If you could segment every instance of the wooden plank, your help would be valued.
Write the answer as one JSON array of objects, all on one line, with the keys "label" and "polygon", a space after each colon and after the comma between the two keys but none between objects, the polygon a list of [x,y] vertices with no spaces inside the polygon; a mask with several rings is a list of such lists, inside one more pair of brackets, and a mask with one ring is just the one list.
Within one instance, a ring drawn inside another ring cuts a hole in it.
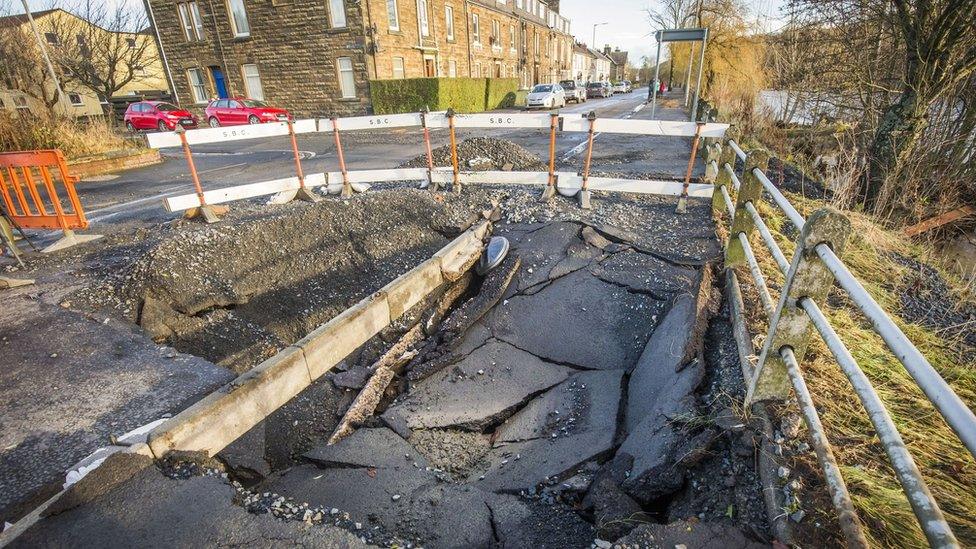
[{"label": "wooden plank", "polygon": [[905,236],[914,236],[947,224],[972,214],[976,212],[976,207],[970,206],[963,206],[963,207],[950,211],[928,219],[904,229]]},{"label": "wooden plank", "polygon": [[[284,136],[289,134],[287,122],[275,122],[262,124],[231,126],[188,130],[185,132],[188,144],[192,145],[252,139],[265,137]],[[180,147],[181,143],[179,136],[176,132],[156,132],[147,134],[147,144],[151,148]],[[314,119],[302,119],[294,122],[295,133],[308,133],[316,131],[316,123]]]}]

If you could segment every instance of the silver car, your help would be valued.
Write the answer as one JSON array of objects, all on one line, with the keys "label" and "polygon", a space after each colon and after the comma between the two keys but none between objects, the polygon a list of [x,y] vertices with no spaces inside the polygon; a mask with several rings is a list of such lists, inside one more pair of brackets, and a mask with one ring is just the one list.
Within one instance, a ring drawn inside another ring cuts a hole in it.
[{"label": "silver car", "polygon": [[526,109],[539,108],[551,109],[556,108],[561,108],[566,106],[566,97],[564,89],[558,84],[539,84],[532,88],[527,97]]}]

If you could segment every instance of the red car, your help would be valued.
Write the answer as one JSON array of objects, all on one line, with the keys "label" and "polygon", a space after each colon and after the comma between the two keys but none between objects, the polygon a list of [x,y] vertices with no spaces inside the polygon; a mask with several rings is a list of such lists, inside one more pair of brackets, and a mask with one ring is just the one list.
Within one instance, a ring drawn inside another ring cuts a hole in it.
[{"label": "red car", "polygon": [[235,98],[233,99],[224,99],[212,100],[205,109],[206,118],[211,127],[248,124],[256,124],[270,122],[281,122],[293,119],[287,110],[270,106],[262,101],[244,98]]},{"label": "red car", "polygon": [[125,125],[130,132],[145,129],[163,131],[172,131],[179,124],[186,128],[196,128],[198,124],[198,118],[186,110],[169,103],[161,101],[140,101],[129,105],[124,116]]}]

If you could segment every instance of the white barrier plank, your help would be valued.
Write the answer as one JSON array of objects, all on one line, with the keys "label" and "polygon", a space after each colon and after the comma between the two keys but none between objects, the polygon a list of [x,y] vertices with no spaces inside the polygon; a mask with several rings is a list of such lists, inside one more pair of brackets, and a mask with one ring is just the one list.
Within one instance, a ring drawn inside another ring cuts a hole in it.
[{"label": "white barrier plank", "polygon": [[[422,118],[420,113],[406,113],[402,114],[378,115],[371,116],[349,117],[337,118],[335,121],[340,131],[373,129],[395,128],[400,127],[418,127],[422,126]],[[334,131],[332,119],[319,119],[318,123],[319,131],[326,132]]]},{"label": "white barrier plank", "polygon": [[[191,145],[241,140],[265,137],[281,136],[289,134],[287,122],[270,123],[187,130],[186,135],[187,142]],[[179,136],[176,132],[157,132],[147,134],[147,141],[150,148],[177,147],[182,145]],[[316,131],[316,123],[314,119],[303,119],[294,122],[295,133],[307,133]]]},{"label": "white barrier plank", "polygon": [[[427,179],[427,168],[400,168],[396,169],[359,170],[347,171],[347,175],[350,183],[373,183],[391,181],[418,181]],[[338,171],[333,172],[328,172],[328,180],[333,184],[342,183],[342,173]]]},{"label": "white barrier plank", "polygon": [[456,128],[535,128],[550,129],[551,116],[544,113],[540,114],[524,113],[519,114],[513,113],[496,113],[492,114],[457,114],[454,120]]},{"label": "white barrier plank", "polygon": [[[697,123],[687,122],[652,120],[643,120],[599,118],[595,122],[594,127],[595,131],[610,133],[683,137],[693,137],[696,132]],[[589,121],[581,117],[566,117],[563,122],[562,131],[584,132],[589,130]],[[729,126],[728,124],[708,123],[702,128],[701,137],[722,137]]]},{"label": "white barrier plank", "polygon": [[[677,196],[681,194],[683,186],[682,182],[654,180],[636,180],[613,178],[589,177],[588,188],[592,190],[660,195]],[[711,197],[714,189],[714,185],[692,184],[689,187],[689,196],[706,198]]]},{"label": "white barrier plank", "polygon": [[[285,178],[211,190],[204,192],[204,198],[207,204],[217,204],[299,189],[300,187],[297,177]],[[199,206],[199,200],[196,193],[164,198],[164,206],[167,211],[173,212],[180,211]],[[321,173],[305,175],[305,182],[307,187],[323,186],[326,182],[325,174]]]}]

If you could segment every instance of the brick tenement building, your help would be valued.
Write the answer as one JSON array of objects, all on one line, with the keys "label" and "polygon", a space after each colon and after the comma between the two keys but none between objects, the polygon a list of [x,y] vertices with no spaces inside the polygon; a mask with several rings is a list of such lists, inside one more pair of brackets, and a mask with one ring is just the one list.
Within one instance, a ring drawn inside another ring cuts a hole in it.
[{"label": "brick tenement building", "polygon": [[[297,117],[370,113],[369,81],[373,79],[428,77],[518,77],[522,86],[572,77],[572,40],[569,21],[540,0],[146,0],[180,104],[200,111],[210,97],[245,96],[261,98],[292,111]],[[548,0],[556,8],[559,0]]]}]

